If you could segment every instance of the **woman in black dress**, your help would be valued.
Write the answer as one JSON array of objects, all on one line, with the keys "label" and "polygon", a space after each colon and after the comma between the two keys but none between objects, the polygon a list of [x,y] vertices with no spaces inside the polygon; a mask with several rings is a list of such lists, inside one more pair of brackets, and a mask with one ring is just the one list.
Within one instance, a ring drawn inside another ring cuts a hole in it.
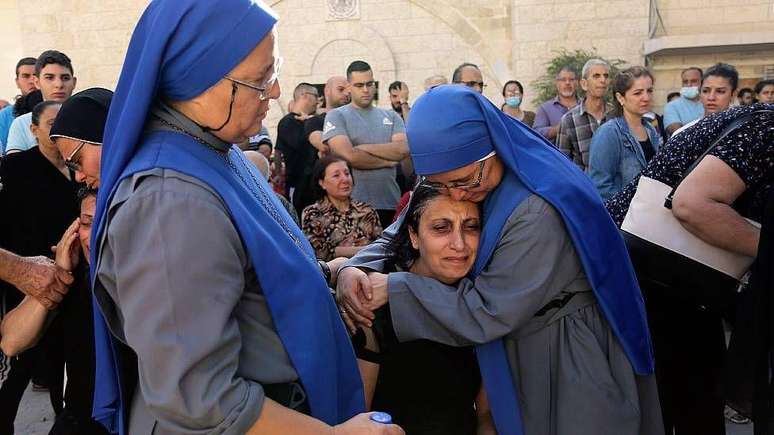
[{"label": "woman in black dress", "polygon": [[[685,172],[729,125],[752,112],[751,118],[720,141],[682,182],[674,197],[673,213],[683,226],[709,244],[752,257],[756,257],[761,231],[742,218],[760,222],[764,214],[767,199],[774,191],[774,104],[759,104],[740,106],[704,117],[678,135],[674,135],[641,174],[674,188]],[[727,355],[722,317],[733,312],[733,303],[722,313],[707,309],[694,302],[683,289],[641,279],[640,284],[646,304],[656,359],[656,373],[666,433],[716,435],[725,433],[723,413],[725,399],[722,376]],[[607,202],[606,206],[616,224],[622,224],[637,190],[639,175]]]},{"label": "woman in black dress", "polygon": [[[388,305],[378,311],[372,328],[359,333],[358,357],[370,409],[387,412],[410,435],[482,435],[495,433],[473,347],[453,347],[425,340],[398,343],[393,330]],[[402,270],[433,278],[448,284],[454,284],[468,273],[475,261],[480,235],[480,212],[476,203],[465,201],[456,201],[434,189],[420,185],[415,190],[394,243],[392,270]]]}]

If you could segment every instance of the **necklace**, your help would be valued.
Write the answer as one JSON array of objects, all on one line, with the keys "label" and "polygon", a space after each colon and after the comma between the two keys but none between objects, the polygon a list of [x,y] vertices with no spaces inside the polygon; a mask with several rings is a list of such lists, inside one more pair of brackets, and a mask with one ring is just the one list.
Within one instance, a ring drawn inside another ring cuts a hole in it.
[{"label": "necklace", "polygon": [[205,140],[170,122],[160,117],[156,118],[175,131],[184,134],[205,146],[223,160],[231,170],[240,180],[243,185],[270,215],[275,222],[281,227],[296,246],[305,256],[309,260],[316,264],[317,260],[313,257],[304,249],[300,239],[292,231],[280,214],[257,179],[241,159],[235,159],[240,162],[241,166],[250,176],[252,183],[247,180],[229,157],[227,152],[220,151],[215,148]]}]

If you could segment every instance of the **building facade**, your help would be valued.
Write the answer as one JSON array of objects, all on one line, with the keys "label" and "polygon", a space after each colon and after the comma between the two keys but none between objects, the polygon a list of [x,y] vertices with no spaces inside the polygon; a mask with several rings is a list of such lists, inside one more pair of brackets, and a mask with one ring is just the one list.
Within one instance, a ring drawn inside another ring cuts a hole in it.
[{"label": "building facade", "polygon": [[[774,74],[774,0],[335,0],[267,0],[281,18],[279,28],[280,54],[286,59],[281,76],[284,93],[272,109],[267,123],[273,127],[286,110],[294,86],[299,82],[322,83],[333,74],[343,75],[349,62],[360,58],[370,63],[379,82],[380,105],[388,106],[387,87],[394,79],[408,82],[412,100],[422,92],[424,78],[438,73],[450,77],[454,68],[463,61],[480,64],[487,86],[484,93],[496,104],[502,103],[501,85],[510,78],[519,80],[526,86],[525,105],[530,109],[533,96],[530,83],[545,72],[545,65],[558,49],[595,49],[602,56],[650,66],[656,74],[656,108],[660,108],[667,93],[680,88],[679,71],[689,65],[704,67],[721,60],[738,66],[744,85]],[[0,0],[0,18],[5,24],[0,30],[0,71],[7,71],[7,79],[0,79],[0,93],[5,99],[14,95],[13,68],[20,56],[36,56],[45,49],[56,48],[72,56],[79,89],[92,86],[115,87],[128,41],[147,0]]]}]

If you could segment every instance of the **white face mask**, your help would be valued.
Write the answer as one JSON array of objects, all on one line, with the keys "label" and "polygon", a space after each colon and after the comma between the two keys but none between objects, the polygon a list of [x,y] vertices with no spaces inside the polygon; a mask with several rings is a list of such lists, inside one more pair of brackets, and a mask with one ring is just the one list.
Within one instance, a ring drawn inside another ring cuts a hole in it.
[{"label": "white face mask", "polygon": [[699,87],[694,86],[692,87],[682,87],[680,93],[684,98],[691,99],[695,99],[699,94]]}]

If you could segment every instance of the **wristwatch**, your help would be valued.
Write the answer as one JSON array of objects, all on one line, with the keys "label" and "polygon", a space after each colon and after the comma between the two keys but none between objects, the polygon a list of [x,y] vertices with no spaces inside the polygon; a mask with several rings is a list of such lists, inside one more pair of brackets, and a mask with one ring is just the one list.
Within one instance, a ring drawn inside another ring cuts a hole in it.
[{"label": "wristwatch", "polygon": [[325,277],[326,283],[330,284],[332,276],[330,268],[325,261],[321,260],[318,260],[318,264],[324,277]]}]

